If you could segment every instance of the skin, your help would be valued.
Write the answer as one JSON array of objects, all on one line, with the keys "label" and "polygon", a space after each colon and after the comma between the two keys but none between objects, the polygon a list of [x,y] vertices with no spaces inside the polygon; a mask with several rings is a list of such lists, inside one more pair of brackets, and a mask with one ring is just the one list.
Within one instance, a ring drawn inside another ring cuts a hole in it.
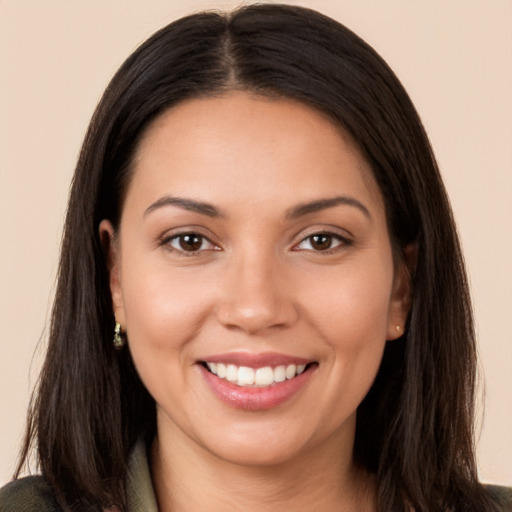
[{"label": "skin", "polygon": [[[154,443],[151,462],[159,505],[162,511],[203,510],[375,510],[373,480],[352,461],[356,411],[375,378],[386,342],[401,335],[395,328],[405,323],[409,305],[409,282],[404,265],[394,266],[382,195],[364,158],[345,133],[323,115],[302,104],[286,100],[271,100],[239,92],[218,97],[188,100],[164,113],[146,130],[135,155],[133,177],[128,189],[117,234],[106,219],[99,228],[108,247],[112,295],[116,318],[126,332],[130,349],[141,378],[157,404],[158,435]],[[290,400],[267,411],[249,411],[232,407],[219,400],[206,384],[198,361],[213,355],[233,352],[251,353],[276,352],[315,361],[316,366],[306,383]],[[157,203],[166,195],[208,203],[223,213],[218,218],[171,204]],[[291,218],[288,213],[299,204],[339,196],[349,197],[353,204],[337,204]],[[198,250],[184,251],[177,234],[200,233]],[[331,233],[330,243],[315,247],[312,234]]]}]

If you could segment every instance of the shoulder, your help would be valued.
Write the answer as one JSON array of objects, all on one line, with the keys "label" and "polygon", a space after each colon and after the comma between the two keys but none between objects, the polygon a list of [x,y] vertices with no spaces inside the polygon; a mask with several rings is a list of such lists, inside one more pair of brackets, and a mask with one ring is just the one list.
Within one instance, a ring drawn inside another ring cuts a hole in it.
[{"label": "shoulder", "polygon": [[12,482],[0,489],[0,512],[61,512],[62,510],[58,505],[52,491],[42,476],[29,476]]},{"label": "shoulder", "polygon": [[503,512],[512,512],[512,488],[495,485],[485,485],[486,489],[488,493],[502,508]]}]

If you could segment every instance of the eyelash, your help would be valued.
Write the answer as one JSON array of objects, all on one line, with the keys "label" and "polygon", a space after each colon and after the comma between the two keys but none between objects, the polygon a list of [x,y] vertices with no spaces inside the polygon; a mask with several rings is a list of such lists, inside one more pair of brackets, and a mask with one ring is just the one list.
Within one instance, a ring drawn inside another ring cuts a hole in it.
[{"label": "eyelash", "polygon": [[337,241],[338,243],[334,247],[330,247],[324,250],[307,249],[301,249],[316,253],[322,255],[328,255],[342,250],[346,248],[352,244],[351,240],[336,233],[325,231],[319,231],[310,234],[303,238],[299,243],[294,246],[293,250],[301,250],[299,247],[308,241],[310,245],[314,237],[324,237],[329,238],[331,242]]},{"label": "eyelash", "polygon": [[[196,232],[192,231],[175,234],[167,237],[161,241],[161,245],[173,252],[182,256],[188,257],[200,255],[206,251],[217,251],[222,249],[217,246],[206,236]],[[329,255],[348,247],[352,244],[351,240],[338,234],[326,231],[320,231],[309,234],[291,249],[297,251],[303,250],[316,253],[322,255]],[[301,248],[299,247],[307,242],[311,245],[314,237],[324,237],[329,238],[331,242],[338,241],[337,245],[328,248],[324,250],[319,249],[315,250],[314,248],[308,249]],[[200,245],[197,249],[188,251],[182,247],[173,247],[173,242],[181,244],[185,237],[195,237],[199,239]],[[205,249],[201,248],[205,242],[212,247]]]},{"label": "eyelash", "polygon": [[[221,250],[207,237],[199,233],[192,231],[188,232],[183,232],[166,237],[161,241],[161,245],[164,246],[169,250],[179,255],[187,257],[197,256],[207,251]],[[175,247],[171,244],[176,241],[179,245],[186,237],[197,237],[200,241],[200,246],[198,249],[189,251],[181,247]],[[205,242],[212,246],[207,249],[201,249],[201,248]]]}]

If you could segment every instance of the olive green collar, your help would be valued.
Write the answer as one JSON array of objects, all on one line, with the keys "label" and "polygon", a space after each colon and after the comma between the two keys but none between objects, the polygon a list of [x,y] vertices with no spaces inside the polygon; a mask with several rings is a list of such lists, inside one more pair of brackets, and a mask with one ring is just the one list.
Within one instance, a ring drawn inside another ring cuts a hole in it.
[{"label": "olive green collar", "polygon": [[127,494],[128,510],[131,512],[158,512],[156,496],[153,488],[147,454],[145,443],[140,439],[135,446],[130,456],[127,477]]}]

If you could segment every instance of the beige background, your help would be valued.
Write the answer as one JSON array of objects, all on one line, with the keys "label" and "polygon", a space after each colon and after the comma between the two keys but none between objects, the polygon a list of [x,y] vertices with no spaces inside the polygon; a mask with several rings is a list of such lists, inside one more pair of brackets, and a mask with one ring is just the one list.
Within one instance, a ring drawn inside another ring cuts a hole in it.
[{"label": "beige background", "polygon": [[[129,0],[0,0],[0,485],[10,479],[23,427],[26,408],[41,360],[40,351],[33,356],[47,317],[56,269],[60,233],[69,182],[84,131],[94,107],[109,78],[129,53],[156,29],[191,10],[236,5],[232,2],[212,2],[196,0],[137,1]],[[478,452],[482,480],[512,485],[512,89],[512,0],[320,0],[299,2],[339,19],[376,47],[401,78],[421,114],[438,157],[452,199],[464,246],[474,295],[482,365],[485,376],[485,414]]]}]

